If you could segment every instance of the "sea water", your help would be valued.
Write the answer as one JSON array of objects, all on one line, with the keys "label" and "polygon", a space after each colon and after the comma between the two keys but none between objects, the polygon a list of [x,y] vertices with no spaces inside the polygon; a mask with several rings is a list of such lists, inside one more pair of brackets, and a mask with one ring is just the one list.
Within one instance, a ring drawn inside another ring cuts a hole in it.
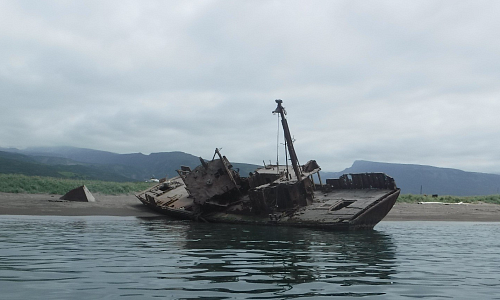
[{"label": "sea water", "polygon": [[128,217],[98,217],[0,216],[0,299],[150,299],[154,298],[175,299],[331,299],[359,298],[370,299],[500,299],[500,223],[438,222],[382,222],[373,230],[353,232],[339,232],[294,228],[251,226],[181,222],[163,218],[147,219]]}]

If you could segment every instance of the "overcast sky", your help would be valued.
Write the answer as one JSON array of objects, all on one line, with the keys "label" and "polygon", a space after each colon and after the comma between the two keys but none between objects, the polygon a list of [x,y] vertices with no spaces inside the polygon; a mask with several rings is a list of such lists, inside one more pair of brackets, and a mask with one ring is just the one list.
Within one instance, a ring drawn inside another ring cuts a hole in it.
[{"label": "overcast sky", "polygon": [[315,158],[325,171],[340,171],[358,160],[432,165],[481,172],[500,172],[500,1],[162,1],[3,1],[0,6],[0,147],[61,146],[83,147],[121,153],[182,151],[210,159],[216,146],[232,161],[254,163],[276,161],[278,118],[272,114],[277,97],[283,99],[300,163]]}]

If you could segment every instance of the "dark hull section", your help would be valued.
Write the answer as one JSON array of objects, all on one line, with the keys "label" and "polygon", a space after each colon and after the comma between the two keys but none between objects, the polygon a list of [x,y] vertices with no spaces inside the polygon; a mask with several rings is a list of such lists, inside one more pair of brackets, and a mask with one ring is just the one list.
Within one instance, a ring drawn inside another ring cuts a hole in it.
[{"label": "dark hull section", "polygon": [[351,225],[352,229],[369,228],[373,228],[377,224],[387,215],[394,205],[400,193],[400,189],[397,189],[392,193],[383,198],[375,205],[369,208],[353,220],[351,221]]},{"label": "dark hull section", "polygon": [[183,210],[176,209],[172,209],[167,207],[163,207],[147,201],[144,199],[139,198],[144,205],[145,205],[154,211],[177,219],[186,220],[196,220],[195,215],[191,212]]},{"label": "dark hull section", "polygon": [[246,224],[270,226],[285,226],[311,228],[330,230],[352,230],[371,229],[385,217],[392,208],[400,193],[400,189],[360,189],[356,188],[335,190],[327,193],[320,191],[315,191],[315,200],[313,204],[291,211],[272,214],[256,214],[240,209],[245,206],[245,199],[226,208],[207,213],[195,212],[192,208],[192,200],[182,185],[165,193],[159,191],[157,187],[137,195],[143,204],[156,211],[174,218],[212,223]]}]

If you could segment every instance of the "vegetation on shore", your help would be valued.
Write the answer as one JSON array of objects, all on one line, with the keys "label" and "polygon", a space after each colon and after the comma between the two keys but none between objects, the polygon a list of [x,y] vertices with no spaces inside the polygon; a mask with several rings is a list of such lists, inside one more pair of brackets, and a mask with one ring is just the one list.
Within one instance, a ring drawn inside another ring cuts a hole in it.
[{"label": "vegetation on shore", "polygon": [[108,195],[128,194],[138,192],[146,189],[152,186],[155,183],[143,182],[114,182],[93,180],[75,179],[67,179],[50,177],[34,176],[29,176],[17,174],[0,174],[0,192],[11,193],[49,194],[55,194],[62,195],[75,188],[82,185],[86,185],[89,190],[93,193],[98,193]]},{"label": "vegetation on shore", "polygon": [[478,204],[481,203],[500,204],[500,195],[495,195],[473,196],[454,196],[446,195],[434,197],[430,195],[401,194],[398,198],[397,202],[402,203],[432,202],[455,203],[474,203]]},{"label": "vegetation on shore", "polygon": [[[129,194],[139,192],[151,187],[155,183],[143,182],[114,182],[93,180],[75,179],[69,179],[39,176],[29,176],[18,174],[0,174],[0,192],[13,193],[48,194],[56,194],[61,195],[79,186],[84,185],[93,193],[98,193],[106,195],[110,195]],[[451,196],[447,195],[434,197],[430,195],[401,194],[396,202],[401,203],[436,202],[451,203],[481,203],[500,204],[500,195],[472,196]]]}]

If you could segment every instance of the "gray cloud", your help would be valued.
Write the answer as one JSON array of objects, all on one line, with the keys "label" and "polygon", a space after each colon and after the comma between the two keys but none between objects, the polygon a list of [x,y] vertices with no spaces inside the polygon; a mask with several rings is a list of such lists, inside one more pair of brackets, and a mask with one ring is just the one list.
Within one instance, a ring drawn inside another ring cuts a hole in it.
[{"label": "gray cloud", "polygon": [[405,163],[417,163],[485,172],[500,172],[500,122],[496,116],[500,108],[498,80],[500,75],[499,4],[494,1],[426,1],[410,2],[388,1],[365,2],[357,1],[259,1],[237,2],[209,1],[43,1],[1,1],[0,9],[0,146],[13,147],[69,145],[124,153],[137,152],[183,151],[209,158],[217,146],[233,161],[256,163],[275,159],[277,120],[271,113],[275,106],[274,99],[283,98],[300,161],[316,159],[325,170],[341,170],[357,159]]}]

